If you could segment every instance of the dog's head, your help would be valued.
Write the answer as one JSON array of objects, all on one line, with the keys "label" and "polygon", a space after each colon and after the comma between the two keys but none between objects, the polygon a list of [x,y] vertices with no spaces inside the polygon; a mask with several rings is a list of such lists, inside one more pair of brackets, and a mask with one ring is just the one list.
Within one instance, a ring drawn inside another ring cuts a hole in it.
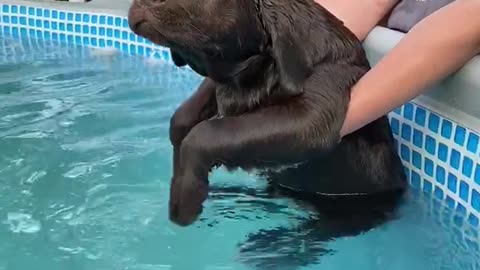
[{"label": "dog's head", "polygon": [[301,85],[312,72],[313,66],[320,56],[318,49],[325,45],[326,36],[321,30],[329,30],[332,16],[311,0],[147,0],[134,0],[129,11],[129,26],[135,33],[148,39],[157,44],[171,48],[174,63],[180,66],[187,64],[203,76],[215,77],[219,75],[236,74],[245,68],[246,63],[251,63],[254,57],[270,57],[278,74],[281,87],[287,94],[295,95],[302,91]]}]

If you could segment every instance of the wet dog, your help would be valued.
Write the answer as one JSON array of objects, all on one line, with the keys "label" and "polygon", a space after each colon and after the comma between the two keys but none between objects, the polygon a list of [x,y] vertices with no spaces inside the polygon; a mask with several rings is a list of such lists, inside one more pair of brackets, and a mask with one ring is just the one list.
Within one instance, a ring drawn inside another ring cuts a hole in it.
[{"label": "wet dog", "polygon": [[169,207],[170,220],[184,226],[194,223],[202,211],[202,204],[207,198],[209,190],[209,171],[218,164],[230,168],[255,169],[273,185],[287,190],[297,198],[325,197],[348,202],[353,198],[388,197],[396,196],[404,191],[406,183],[402,164],[396,152],[388,120],[386,115],[341,139],[339,133],[345,117],[350,97],[350,88],[371,68],[361,43],[341,22],[324,8],[311,0],[134,0],[129,11],[129,25],[133,32],[169,49],[176,66],[188,65],[205,78],[198,90],[179,107],[171,118],[170,139],[173,145],[174,158]]}]

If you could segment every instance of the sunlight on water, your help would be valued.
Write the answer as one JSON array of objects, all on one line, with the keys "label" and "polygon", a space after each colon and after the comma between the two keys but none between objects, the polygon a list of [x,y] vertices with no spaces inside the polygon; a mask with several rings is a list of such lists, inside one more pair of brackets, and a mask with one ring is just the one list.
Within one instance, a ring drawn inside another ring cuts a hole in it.
[{"label": "sunlight on water", "polygon": [[40,42],[35,40],[0,37],[0,269],[178,269],[182,270],[213,269],[342,269],[377,270],[479,269],[478,232],[470,228],[441,204],[414,193],[400,209],[399,217],[362,235],[326,241],[316,239],[316,231],[301,226],[309,221],[312,213],[290,200],[267,198],[263,182],[243,172],[228,173],[222,170],[215,171],[212,177],[212,192],[199,222],[187,228],[173,226],[167,219],[168,190],[171,173],[171,148],[168,138],[169,119],[176,107],[196,88],[201,78],[185,70],[161,63],[146,63],[142,59],[110,53],[100,53],[84,48]]}]

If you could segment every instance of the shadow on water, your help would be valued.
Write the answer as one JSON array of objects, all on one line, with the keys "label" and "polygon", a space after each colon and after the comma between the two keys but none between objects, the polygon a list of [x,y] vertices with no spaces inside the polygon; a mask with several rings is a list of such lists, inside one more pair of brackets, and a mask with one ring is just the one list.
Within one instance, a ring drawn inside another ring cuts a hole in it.
[{"label": "shadow on water", "polygon": [[[246,236],[246,240],[238,244],[240,254],[238,259],[244,264],[257,269],[297,269],[308,266],[318,264],[323,256],[335,253],[335,251],[327,247],[327,243],[343,237],[353,237],[367,232],[389,222],[399,218],[398,209],[405,200],[405,194],[400,192],[390,193],[379,196],[364,198],[355,196],[344,198],[320,197],[307,194],[298,194],[269,183],[265,190],[236,186],[223,187],[213,186],[211,190],[211,194],[242,194],[252,196],[256,199],[250,201],[250,207],[268,212],[277,212],[288,206],[272,203],[271,199],[289,198],[306,209],[312,210],[310,217],[295,218],[301,222],[294,226],[282,226],[266,229],[261,229]],[[222,196],[215,195],[215,199],[221,199]]]}]

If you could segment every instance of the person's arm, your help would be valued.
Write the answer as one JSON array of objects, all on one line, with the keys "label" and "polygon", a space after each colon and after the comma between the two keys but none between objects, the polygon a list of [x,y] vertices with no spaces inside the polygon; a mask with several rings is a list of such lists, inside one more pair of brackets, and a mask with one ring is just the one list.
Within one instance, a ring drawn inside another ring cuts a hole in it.
[{"label": "person's arm", "polygon": [[352,95],[345,121],[341,133],[341,137],[349,134],[418,96],[429,86],[445,78],[460,68],[473,57],[480,52],[480,0],[457,0],[432,14],[414,26],[392,50],[387,54],[365,75],[359,81],[352,89]]},{"label": "person's arm", "polygon": [[341,20],[347,28],[355,34],[360,41],[363,41],[371,30],[384,18],[399,1],[400,0],[314,0],[325,8]]}]

